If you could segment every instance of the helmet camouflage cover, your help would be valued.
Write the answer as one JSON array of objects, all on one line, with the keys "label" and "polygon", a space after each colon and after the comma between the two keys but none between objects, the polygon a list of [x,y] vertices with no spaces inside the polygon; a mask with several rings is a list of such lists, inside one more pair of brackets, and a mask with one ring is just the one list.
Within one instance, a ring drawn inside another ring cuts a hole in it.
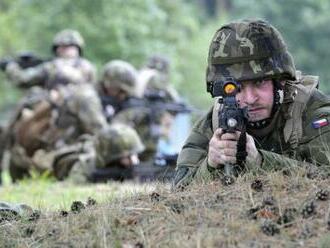
[{"label": "helmet camouflage cover", "polygon": [[120,60],[114,60],[109,62],[104,66],[102,76],[101,82],[107,87],[111,86],[113,87],[117,87],[126,92],[131,96],[136,94],[137,78],[137,70],[130,63]]},{"label": "helmet camouflage cover", "polygon": [[244,20],[237,22],[233,22],[223,26],[217,30],[210,44],[206,77],[207,85],[214,81],[221,80],[225,80],[230,77],[237,81],[252,80],[257,80],[263,78],[278,78],[282,79],[295,80],[295,67],[293,59],[290,53],[288,52],[287,47],[281,35],[278,30],[268,23],[262,20]]},{"label": "helmet camouflage cover", "polygon": [[53,40],[53,50],[54,50],[59,46],[65,46],[72,45],[76,46],[80,49],[80,53],[85,44],[84,40],[81,35],[78,31],[69,29],[65,29],[56,34]]},{"label": "helmet camouflage cover", "polygon": [[95,146],[96,152],[98,157],[103,163],[105,165],[111,162],[129,155],[141,153],[144,149],[144,146],[135,130],[130,127],[126,125],[117,123],[118,124],[113,124],[101,130],[96,137]]}]

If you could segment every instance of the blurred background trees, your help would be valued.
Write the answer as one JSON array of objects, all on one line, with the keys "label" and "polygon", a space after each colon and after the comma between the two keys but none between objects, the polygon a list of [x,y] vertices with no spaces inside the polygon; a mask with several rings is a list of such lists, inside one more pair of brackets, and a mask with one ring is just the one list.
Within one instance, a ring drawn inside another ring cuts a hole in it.
[{"label": "blurred background trees", "polygon": [[[330,60],[330,50],[328,46],[330,35],[329,22],[330,1],[324,0],[293,0],[289,1],[281,0],[273,1],[251,0],[104,0],[60,0],[54,1],[32,0],[0,0],[0,57],[13,56],[21,51],[31,51],[42,57],[47,58],[52,57],[50,49],[52,40],[55,33],[64,28],[73,28],[79,30],[85,39],[86,45],[84,56],[94,62],[100,70],[103,64],[112,59],[123,59],[132,63],[138,68],[142,67],[147,57],[154,53],[166,54],[172,61],[172,72],[171,79],[182,95],[198,108],[207,108],[212,100],[205,91],[205,74],[208,46],[214,32],[219,26],[228,21],[243,18],[264,18],[276,26],[282,33],[288,44],[289,49],[294,56],[297,67],[307,73],[321,75],[321,89],[330,92],[330,71],[328,67]],[[0,107],[15,101],[19,96],[19,92],[6,81],[2,73],[0,79]]]}]

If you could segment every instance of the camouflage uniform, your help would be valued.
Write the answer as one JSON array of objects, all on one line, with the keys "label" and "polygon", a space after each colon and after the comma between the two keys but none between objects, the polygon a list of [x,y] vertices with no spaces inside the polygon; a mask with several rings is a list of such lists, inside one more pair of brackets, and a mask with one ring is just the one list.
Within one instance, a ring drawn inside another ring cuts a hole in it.
[{"label": "camouflage uniform", "polygon": [[[28,99],[27,103],[23,100],[14,120],[9,128],[11,139],[10,152],[11,156],[9,169],[13,180],[19,179],[25,175],[33,168],[39,171],[50,170],[55,151],[64,145],[71,144],[80,136],[87,133],[93,134],[107,125],[98,96],[94,88],[89,84],[77,85],[60,86],[56,91],[50,91],[40,90],[34,96],[36,102],[31,103],[31,99]],[[56,97],[52,97],[55,92]],[[39,97],[35,96],[39,93]]]},{"label": "camouflage uniform", "polygon": [[130,99],[136,97],[137,77],[137,71],[132,65],[127,62],[120,60],[114,60],[107,63],[103,68],[100,82],[99,83],[99,92],[101,100],[105,115],[109,122],[113,116],[123,109],[126,102]]},{"label": "camouflage uniform", "polygon": [[[259,130],[254,129],[248,126],[247,131],[253,136],[257,148],[262,157],[261,171],[276,170],[294,166],[308,166],[317,165],[324,169],[330,165],[329,160],[330,155],[328,147],[330,140],[330,99],[316,88],[316,77],[302,77],[296,72],[293,60],[279,32],[269,24],[263,21],[246,21],[226,24],[216,32],[210,46],[207,73],[207,79],[208,89],[215,80],[225,80],[228,76],[237,81],[252,80],[259,80],[264,78],[273,79],[274,85],[277,80],[286,81],[282,91],[284,96],[283,100],[276,99],[277,93],[274,92],[274,104],[278,104],[278,108],[269,125]],[[200,120],[194,126],[178,158],[176,175],[173,182],[175,188],[183,187],[194,181],[205,181],[221,176],[222,172],[208,165],[208,146],[214,130],[217,128],[214,116],[218,114],[215,104],[211,110]],[[261,134],[267,129],[266,135]]]},{"label": "camouflage uniform", "polygon": [[162,111],[156,112],[151,112],[151,108],[143,107],[134,107],[125,109],[121,111],[113,118],[112,123],[123,123],[130,126],[135,129],[141,138],[146,148],[144,152],[140,155],[141,161],[148,161],[152,160],[157,150],[157,144],[159,139],[162,135],[161,124],[161,119],[164,114],[166,114]]},{"label": "camouflage uniform", "polygon": [[143,151],[144,147],[137,133],[131,127],[121,124],[114,124],[103,129],[94,136],[85,136],[77,143],[60,150],[56,153],[53,165],[56,177],[61,180],[66,179],[78,183],[129,179],[133,178],[133,170],[132,166],[127,168],[120,164],[120,159],[131,155],[138,154]]},{"label": "camouflage uniform", "polygon": [[[103,105],[105,113],[111,123],[123,123],[130,126],[136,130],[143,141],[146,148],[141,157],[142,161],[150,160],[155,154],[158,140],[161,134],[161,125],[160,121],[165,112],[164,110],[152,111],[152,106],[147,105],[144,99],[140,99],[136,97],[137,93],[137,72],[133,66],[124,61],[115,60],[107,63],[104,67],[100,84],[103,88],[101,95],[101,99],[103,99]],[[113,90],[119,90],[125,93],[125,99],[117,100],[115,96],[105,94],[106,89]]]},{"label": "camouflage uniform", "polygon": [[[6,68],[6,73],[11,81],[13,81],[18,87],[28,87],[36,85],[51,89],[59,85],[89,83],[94,84],[96,81],[96,69],[89,61],[81,57],[73,58],[68,58],[56,57],[49,62],[45,62],[37,66],[24,69],[20,68],[18,64],[14,62],[9,63]],[[78,47],[81,56],[84,44],[84,40],[78,32],[73,30],[64,30],[55,35],[52,48],[55,53],[58,46],[65,46],[72,45]]]},{"label": "camouflage uniform", "polygon": [[141,69],[138,76],[137,93],[138,97],[143,97],[145,93],[148,93],[149,91],[156,92],[154,91],[161,92],[166,95],[164,96],[170,101],[178,102],[180,99],[178,92],[175,89],[170,83],[169,74],[170,61],[167,57],[160,55],[152,55],[148,60],[146,67]]}]

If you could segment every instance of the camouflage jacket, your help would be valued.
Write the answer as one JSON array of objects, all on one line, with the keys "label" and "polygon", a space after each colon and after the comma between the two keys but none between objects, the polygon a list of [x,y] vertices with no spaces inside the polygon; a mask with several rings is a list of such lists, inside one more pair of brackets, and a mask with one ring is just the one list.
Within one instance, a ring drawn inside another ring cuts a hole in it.
[{"label": "camouflage jacket", "polygon": [[88,83],[94,84],[96,81],[96,70],[94,66],[87,60],[83,58],[68,59],[62,58],[56,58],[52,60],[31,68],[21,69],[17,63],[13,62],[9,64],[6,68],[6,73],[10,80],[14,82],[17,86],[25,88],[30,87],[34,85],[38,85],[48,89],[51,89],[59,85],[65,85],[71,83],[75,84]]},{"label": "camouflage jacket", "polygon": [[[308,166],[314,164],[319,166],[325,170],[330,164],[330,152],[328,146],[330,139],[330,98],[315,89],[311,94],[308,102],[305,106],[300,117],[302,121],[302,135],[296,147],[292,147],[291,142],[285,142],[284,133],[284,129],[286,121],[285,116],[285,110],[287,106],[283,103],[273,129],[266,137],[254,138],[257,148],[262,156],[263,161],[260,169],[263,171],[276,170],[294,166],[306,165]],[[173,183],[174,188],[179,188],[184,187],[193,181],[203,181],[212,180],[222,173],[208,166],[207,161],[208,148],[209,142],[213,134],[212,123],[212,109],[209,113],[195,124],[179,155],[176,174]]]},{"label": "camouflage jacket", "polygon": [[169,75],[166,73],[162,73],[155,69],[147,68],[143,68],[145,69],[140,70],[138,77],[138,82],[137,86],[136,93],[138,97],[143,97],[146,92],[150,90],[155,91],[161,91],[164,93],[167,100],[177,102],[181,100],[179,94],[175,88],[170,83],[169,79]]},{"label": "camouflage jacket", "polygon": [[30,108],[23,106],[18,110],[17,117],[12,123],[9,131],[11,137],[10,151],[11,157],[10,168],[14,175],[17,168],[23,168],[27,170],[34,168],[38,170],[51,170],[51,165],[54,157],[55,151],[61,147],[77,142],[77,138],[84,134],[94,134],[107,125],[105,117],[103,116],[102,109],[100,102],[94,87],[87,84],[78,86],[72,84],[58,88],[60,99],[56,102],[49,101],[46,93],[46,99],[36,103]]},{"label": "camouflage jacket", "polygon": [[102,155],[97,152],[95,146],[96,136],[84,135],[74,144],[62,147],[55,152],[53,167],[55,177],[60,180],[64,180],[76,183],[88,183],[105,182],[110,180],[119,181],[126,179],[132,179],[133,175],[132,174],[133,170],[129,168],[124,168],[116,164],[106,165],[101,157]]},{"label": "camouflage jacket", "polygon": [[73,144],[65,146],[59,149],[54,152],[54,157],[52,166],[54,173],[55,177],[60,180],[64,180],[65,179],[77,183],[83,183],[88,181],[88,177],[91,172],[97,167],[97,156],[95,148],[94,143],[95,136],[88,135],[84,135],[78,140]]},{"label": "camouflage jacket", "polygon": [[130,107],[132,108],[127,108],[121,111],[113,117],[112,123],[123,123],[135,129],[140,137],[142,141],[145,146],[145,150],[140,156],[141,161],[147,161],[153,159],[154,155],[156,154],[158,141],[162,134],[162,130],[161,117],[165,114],[165,110],[152,111],[152,109],[147,107]]},{"label": "camouflage jacket", "polygon": [[174,166],[156,166],[153,161],[150,161],[136,165],[132,167],[126,168],[115,163],[105,166],[104,161],[96,151],[94,143],[96,137],[85,135],[75,144],[68,146],[66,146],[56,151],[53,165],[54,173],[57,179],[69,181],[73,183],[94,183],[112,181],[116,181],[133,180],[141,182],[157,180],[168,181],[174,176]]}]

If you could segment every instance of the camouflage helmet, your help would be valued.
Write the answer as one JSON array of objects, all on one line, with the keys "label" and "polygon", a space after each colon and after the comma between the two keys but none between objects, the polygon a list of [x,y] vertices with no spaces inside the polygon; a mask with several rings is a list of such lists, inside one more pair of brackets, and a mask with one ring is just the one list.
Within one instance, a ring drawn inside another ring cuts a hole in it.
[{"label": "camouflage helmet", "polygon": [[109,126],[101,130],[96,136],[96,141],[95,149],[96,147],[96,152],[103,165],[106,165],[111,162],[129,155],[141,153],[145,148],[140,139],[136,131],[130,127],[124,124],[117,123]]},{"label": "camouflage helmet", "polygon": [[217,30],[210,44],[208,59],[208,65],[206,75],[206,79],[208,90],[210,92],[210,87],[214,81],[232,78],[237,81],[254,80],[265,78],[275,78],[292,80],[296,79],[294,62],[281,35],[278,30],[268,23],[262,20],[244,20],[242,21],[229,23]]},{"label": "camouflage helmet", "polygon": [[169,58],[163,55],[153,55],[148,58],[147,67],[154,69],[155,69],[160,72],[164,73],[168,73],[169,72],[170,62]]},{"label": "camouflage helmet", "polygon": [[125,92],[129,95],[131,96],[136,95],[137,87],[137,78],[138,74],[136,69],[130,63],[120,60],[114,60],[109,62],[104,66],[101,79],[101,84],[102,82],[105,87],[117,87]]},{"label": "camouflage helmet", "polygon": [[82,50],[85,44],[84,40],[81,35],[78,31],[69,29],[65,29],[57,33],[54,38],[53,41],[52,49],[55,54],[57,47],[61,46],[65,46],[72,45],[78,47],[81,56],[82,54]]}]

